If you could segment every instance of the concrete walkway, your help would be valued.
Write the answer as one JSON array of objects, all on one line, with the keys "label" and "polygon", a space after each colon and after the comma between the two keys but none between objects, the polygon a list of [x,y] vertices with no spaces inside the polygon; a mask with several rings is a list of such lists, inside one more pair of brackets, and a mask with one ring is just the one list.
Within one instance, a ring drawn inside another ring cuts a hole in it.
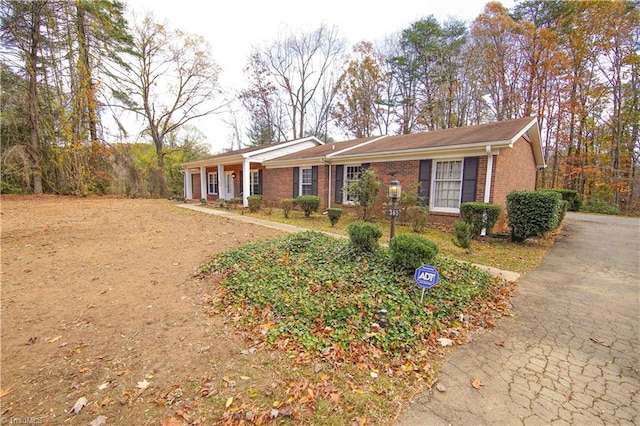
[{"label": "concrete walkway", "polygon": [[[445,389],[442,393],[435,388],[418,397],[400,416],[396,425],[640,425],[640,219],[568,214],[561,236],[547,254],[538,268],[521,278],[513,300],[514,316],[500,321],[495,329],[480,335],[472,342],[456,349],[439,371],[439,384]],[[471,386],[471,380],[478,378],[483,385],[478,390]]]}]

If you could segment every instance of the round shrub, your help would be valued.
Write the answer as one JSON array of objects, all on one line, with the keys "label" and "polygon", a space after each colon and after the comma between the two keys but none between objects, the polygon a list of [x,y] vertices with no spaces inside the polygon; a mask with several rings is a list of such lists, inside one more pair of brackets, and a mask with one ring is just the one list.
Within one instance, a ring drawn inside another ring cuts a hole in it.
[{"label": "round shrub", "polygon": [[263,199],[262,195],[252,195],[247,198],[249,211],[252,212],[256,212],[261,209]]},{"label": "round shrub", "polygon": [[416,234],[400,234],[391,239],[389,247],[391,258],[396,265],[408,270],[413,270],[424,264],[431,264],[438,252],[438,248],[435,243],[427,239]]},{"label": "round shrub", "polygon": [[464,248],[469,248],[471,245],[473,225],[463,220],[459,220],[454,223],[453,232],[453,241],[456,246]]},{"label": "round shrub", "polygon": [[337,223],[341,216],[343,212],[343,210],[339,208],[331,208],[327,209],[327,214],[331,223],[332,227]]},{"label": "round shrub", "polygon": [[348,232],[352,246],[356,251],[363,252],[374,252],[379,247],[378,240],[382,235],[382,228],[377,224],[361,221],[357,221],[351,223],[348,227]]},{"label": "round shrub", "polygon": [[320,197],[312,195],[303,195],[299,196],[295,199],[295,203],[304,211],[305,217],[309,218],[313,212],[317,212],[320,204]]},{"label": "round shrub", "polygon": [[289,218],[294,205],[294,199],[282,199],[281,202],[281,206],[283,210],[283,213],[285,218]]}]

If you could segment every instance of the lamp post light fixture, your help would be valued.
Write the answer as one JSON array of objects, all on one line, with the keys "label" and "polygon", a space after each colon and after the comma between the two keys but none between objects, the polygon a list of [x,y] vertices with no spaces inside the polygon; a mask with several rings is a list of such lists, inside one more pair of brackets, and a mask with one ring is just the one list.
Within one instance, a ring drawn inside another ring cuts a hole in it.
[{"label": "lamp post light fixture", "polygon": [[389,185],[388,191],[388,195],[392,202],[391,210],[389,214],[391,218],[390,235],[391,240],[395,235],[395,230],[396,218],[399,214],[397,207],[397,202],[401,195],[401,186],[399,181],[394,177],[391,181]]}]

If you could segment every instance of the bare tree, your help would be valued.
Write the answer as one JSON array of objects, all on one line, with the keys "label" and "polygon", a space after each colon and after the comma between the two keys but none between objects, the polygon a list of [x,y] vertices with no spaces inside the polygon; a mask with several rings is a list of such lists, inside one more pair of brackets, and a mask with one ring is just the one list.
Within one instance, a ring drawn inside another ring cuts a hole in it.
[{"label": "bare tree", "polygon": [[313,133],[318,130],[324,132],[328,118],[328,103],[333,100],[335,77],[334,67],[338,65],[336,60],[344,54],[344,42],[338,35],[337,29],[321,25],[318,29],[304,34],[290,34],[282,37],[260,52],[262,63],[266,64],[270,77],[280,93],[291,134],[293,139],[304,137],[308,133]]},{"label": "bare tree", "polygon": [[170,30],[167,25],[155,22],[152,15],[148,14],[133,25],[133,54],[131,58],[130,71],[120,78],[124,91],[115,94],[123,103],[126,109],[131,111],[144,120],[146,127],[145,133],[150,137],[155,146],[157,158],[157,195],[164,196],[166,189],[164,174],[164,158],[165,138],[172,132],[195,119],[220,111],[221,105],[212,103],[220,93],[218,85],[219,68],[212,58],[209,43],[200,36],[188,34],[179,30]]}]

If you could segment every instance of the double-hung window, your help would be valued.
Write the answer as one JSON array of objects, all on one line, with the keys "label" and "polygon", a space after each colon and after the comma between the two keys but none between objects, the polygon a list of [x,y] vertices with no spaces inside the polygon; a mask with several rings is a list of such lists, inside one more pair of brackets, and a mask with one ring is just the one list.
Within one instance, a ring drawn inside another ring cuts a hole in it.
[{"label": "double-hung window", "polygon": [[346,165],[344,168],[345,172],[344,179],[344,198],[344,203],[354,203],[355,199],[348,189],[351,183],[359,180],[361,175],[362,169],[361,165]]},{"label": "double-hung window", "polygon": [[432,208],[442,211],[448,211],[457,212],[460,206],[462,182],[463,160],[454,160],[452,161],[434,161],[433,181]]},{"label": "double-hung window", "polygon": [[250,173],[250,195],[261,195],[260,192],[259,171],[257,170],[251,170]]},{"label": "double-hung window", "polygon": [[312,168],[311,167],[307,168],[300,168],[300,189],[299,191],[300,195],[313,195],[313,177]]},{"label": "double-hung window", "polygon": [[215,172],[212,172],[208,173],[208,194],[215,195],[217,195],[219,191],[218,190],[218,182],[217,173]]}]

